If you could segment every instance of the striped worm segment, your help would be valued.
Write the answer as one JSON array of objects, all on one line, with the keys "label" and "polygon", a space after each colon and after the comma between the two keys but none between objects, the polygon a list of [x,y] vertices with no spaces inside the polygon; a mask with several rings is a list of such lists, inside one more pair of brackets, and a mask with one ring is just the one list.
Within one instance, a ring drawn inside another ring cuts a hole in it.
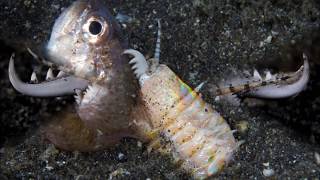
[{"label": "striped worm segment", "polygon": [[194,173],[195,178],[203,178],[215,174],[227,164],[231,158],[238,145],[229,126],[221,116],[208,104],[204,102],[199,94],[187,85],[172,71],[166,65],[159,65],[156,71],[145,80],[141,89],[142,96],[146,107],[151,117],[152,124],[155,129],[159,129],[161,136],[167,141],[169,141],[170,147],[174,155],[177,160],[182,160],[182,167]]}]

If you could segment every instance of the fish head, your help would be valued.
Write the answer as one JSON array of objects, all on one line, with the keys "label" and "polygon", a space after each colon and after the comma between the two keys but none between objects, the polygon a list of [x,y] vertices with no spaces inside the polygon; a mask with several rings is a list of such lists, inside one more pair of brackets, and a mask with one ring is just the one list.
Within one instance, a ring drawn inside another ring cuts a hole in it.
[{"label": "fish head", "polygon": [[50,39],[45,49],[46,58],[61,69],[69,73],[78,77],[93,81],[104,78],[109,67],[113,60],[107,57],[110,49],[114,49],[113,42],[119,38],[118,34],[119,30],[118,24],[104,4],[98,0],[77,0],[70,7],[64,10],[64,11],[56,21],[53,28]]}]

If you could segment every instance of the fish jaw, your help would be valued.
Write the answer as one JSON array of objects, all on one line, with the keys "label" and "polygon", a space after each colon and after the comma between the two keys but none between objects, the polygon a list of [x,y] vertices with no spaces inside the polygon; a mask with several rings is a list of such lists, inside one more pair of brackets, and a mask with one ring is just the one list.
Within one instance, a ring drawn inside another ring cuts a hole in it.
[{"label": "fish jaw", "polygon": [[75,93],[75,90],[82,90],[86,89],[88,85],[88,81],[83,79],[72,76],[69,76],[58,78],[55,80],[44,82],[37,84],[30,84],[22,82],[16,72],[14,66],[14,54],[13,54],[10,59],[8,73],[9,71],[9,78],[11,83],[15,89],[21,93],[29,96],[40,97],[52,97],[70,95]]},{"label": "fish jaw", "polygon": [[[72,151],[76,150],[83,151],[91,151],[103,149],[118,142],[122,137],[135,137],[132,126],[132,117],[133,110],[136,105],[137,93],[138,84],[128,63],[128,59],[122,54],[123,50],[127,48],[124,43],[117,24],[105,6],[100,4],[101,1],[75,1],[69,8],[64,11],[56,21],[49,41],[45,49],[45,54],[49,65],[64,71],[69,76],[64,76],[59,78],[38,84],[28,84],[21,81],[15,71],[13,56],[10,63],[9,70],[10,80],[15,88],[22,93],[30,96],[47,97],[75,94],[78,105],[70,110],[64,109],[60,114],[50,118],[50,120],[43,129],[44,136],[59,148]],[[106,26],[101,28],[101,32],[95,35],[89,34],[91,22],[98,22]],[[48,78],[52,78],[52,71],[46,74]],[[32,81],[36,81],[36,76],[34,72],[32,76]]]},{"label": "fish jaw", "polygon": [[273,99],[286,98],[294,96],[298,94],[305,89],[309,80],[310,74],[309,63],[305,55],[304,54],[304,59],[303,70],[301,75],[296,82],[294,82],[291,84],[280,85],[276,84],[271,84],[267,86],[258,88],[251,91],[246,94],[245,95],[245,96],[259,98]]},{"label": "fish jaw", "polygon": [[95,0],[87,1],[76,1],[68,8],[62,14],[56,21],[52,31],[52,34],[46,48],[48,60],[57,65],[61,69],[67,69],[69,74],[88,80],[89,84],[88,88],[77,96],[78,107],[77,112],[86,127],[97,132],[100,137],[111,136],[114,134],[131,134],[129,133],[123,133],[130,131],[131,115],[136,100],[137,84],[126,57],[121,54],[126,47],[119,30],[119,26],[106,7],[101,1]]}]

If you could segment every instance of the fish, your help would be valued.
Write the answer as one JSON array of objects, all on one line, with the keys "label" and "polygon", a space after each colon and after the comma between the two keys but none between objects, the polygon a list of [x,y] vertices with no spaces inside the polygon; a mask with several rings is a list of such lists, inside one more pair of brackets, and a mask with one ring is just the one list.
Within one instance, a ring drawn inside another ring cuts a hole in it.
[{"label": "fish", "polygon": [[[77,103],[75,107],[67,107],[64,112],[58,114],[52,119],[56,119],[43,126],[42,131],[47,139],[61,149],[72,151],[76,150],[81,151],[93,151],[103,149],[116,143],[124,137],[133,136],[133,130],[131,124],[133,110],[136,105],[137,89],[138,85],[135,79],[127,58],[121,53],[127,48],[128,44],[122,34],[118,23],[103,2],[96,0],[78,0],[64,10],[54,23],[50,38],[44,49],[44,53],[47,60],[48,64],[53,64],[60,72],[57,77],[52,77],[52,72],[48,72],[50,80],[39,83],[25,83],[20,80],[14,68],[14,56],[12,56],[9,65],[9,77],[12,84],[15,89],[23,94],[38,97],[52,97],[70,95],[74,95]],[[31,79],[35,79],[34,73]]]},{"label": "fish", "polygon": [[[189,86],[175,73],[167,66],[160,63],[160,42],[161,28],[160,21],[158,21],[158,35],[154,57],[147,61],[143,54],[136,50],[128,48],[118,24],[107,8],[100,0],[77,0],[61,14],[54,24],[50,38],[45,48],[45,53],[50,65],[54,64],[61,72],[55,78],[50,68],[47,74],[47,81],[39,83],[25,83],[21,81],[14,68],[14,55],[10,58],[9,69],[9,79],[16,90],[26,95],[40,97],[51,97],[67,95],[75,95],[76,106],[68,106],[62,111],[56,114],[52,118],[41,130],[46,138],[58,148],[69,151],[93,151],[102,150],[118,143],[124,137],[133,137],[150,144],[148,149],[163,149],[171,154],[181,167],[192,174],[197,179],[201,179],[218,174],[230,163],[234,155],[244,141],[236,140],[233,134],[235,132],[218,112],[211,105],[203,100],[199,92],[204,83],[193,89]],[[239,92],[235,87],[224,90],[224,94],[241,92],[245,89],[247,94],[258,96],[272,92],[279,81],[270,81],[266,83],[261,83],[239,86]],[[280,81],[285,83],[279,90],[294,89],[289,93],[294,94],[298,93],[308,80],[308,64],[304,63],[303,70],[297,72],[298,76],[290,76],[288,81]],[[38,81],[34,72],[31,77],[32,82]]]}]

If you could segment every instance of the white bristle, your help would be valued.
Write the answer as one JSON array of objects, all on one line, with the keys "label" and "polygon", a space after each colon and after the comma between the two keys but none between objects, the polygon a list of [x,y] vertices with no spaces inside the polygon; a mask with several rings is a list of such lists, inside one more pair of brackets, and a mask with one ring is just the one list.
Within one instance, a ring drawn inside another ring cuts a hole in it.
[{"label": "white bristle", "polygon": [[75,94],[74,97],[78,105],[80,105],[83,97],[83,94],[81,90],[77,89],[75,89],[76,96]]},{"label": "white bristle", "polygon": [[205,83],[206,82],[203,82],[199,84],[194,90],[197,92],[199,92]]}]

